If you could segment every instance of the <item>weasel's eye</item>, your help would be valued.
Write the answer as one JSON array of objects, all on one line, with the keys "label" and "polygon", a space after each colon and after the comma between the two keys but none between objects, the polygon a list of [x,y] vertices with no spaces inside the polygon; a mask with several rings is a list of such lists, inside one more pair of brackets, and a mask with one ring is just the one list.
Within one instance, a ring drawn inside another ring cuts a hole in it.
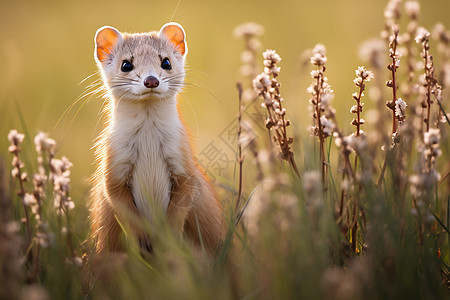
[{"label": "weasel's eye", "polygon": [[171,70],[172,68],[171,64],[168,58],[164,58],[161,64],[161,67],[166,70]]},{"label": "weasel's eye", "polygon": [[133,70],[133,66],[128,60],[124,60],[122,63],[121,67],[121,71],[125,72],[129,72]]}]

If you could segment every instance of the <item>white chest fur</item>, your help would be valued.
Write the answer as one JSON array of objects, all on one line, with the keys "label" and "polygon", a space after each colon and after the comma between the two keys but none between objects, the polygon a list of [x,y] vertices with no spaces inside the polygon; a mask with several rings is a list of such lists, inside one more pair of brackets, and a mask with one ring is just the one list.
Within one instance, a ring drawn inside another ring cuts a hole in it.
[{"label": "white chest fur", "polygon": [[125,181],[130,185],[134,201],[138,209],[148,220],[152,220],[154,214],[161,214],[166,211],[170,201],[171,183],[171,177],[175,174],[184,174],[182,151],[180,151],[183,128],[179,119],[174,99],[167,99],[145,104],[139,104],[122,101],[113,111],[112,121],[110,124],[111,146],[114,156],[112,163],[117,176]]}]

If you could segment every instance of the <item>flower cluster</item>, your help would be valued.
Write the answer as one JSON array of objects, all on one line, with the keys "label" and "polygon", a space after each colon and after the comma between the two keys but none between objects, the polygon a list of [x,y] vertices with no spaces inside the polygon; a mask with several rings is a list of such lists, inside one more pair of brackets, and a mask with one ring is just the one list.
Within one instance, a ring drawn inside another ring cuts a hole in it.
[{"label": "flower cluster", "polygon": [[390,0],[385,8],[384,13],[385,18],[386,20],[386,24],[391,26],[397,22],[400,19],[401,15],[401,4],[402,0]]},{"label": "flower cluster", "polygon": [[54,206],[56,209],[58,214],[62,213],[66,214],[76,206],[69,195],[70,185],[70,169],[73,165],[64,155],[61,159],[52,159],[51,164],[52,180],[54,184]]},{"label": "flower cluster", "polygon": [[429,41],[430,36],[430,32],[423,27],[419,27],[417,31],[417,34],[415,38],[416,43],[421,44],[428,43]]},{"label": "flower cluster", "polygon": [[419,144],[419,151],[421,151],[423,155],[419,160],[418,164],[419,168],[417,173],[412,175],[409,177],[410,185],[410,192],[414,199],[414,207],[412,213],[419,216],[424,222],[428,222],[433,219],[429,212],[428,208],[433,197],[433,192],[437,183],[438,183],[441,177],[440,173],[436,169],[437,158],[441,155],[441,151],[439,148],[441,138],[441,134],[439,129],[430,128],[427,132],[424,132],[423,139],[423,144]]},{"label": "flower cluster", "polygon": [[334,124],[332,120],[334,117],[335,111],[330,104],[334,96],[333,91],[328,83],[328,79],[324,74],[326,69],[325,64],[327,60],[326,55],[326,50],[324,46],[319,44],[314,47],[311,62],[314,66],[318,66],[316,70],[311,71],[311,77],[313,80],[312,84],[308,87],[307,92],[313,96],[309,101],[313,106],[313,117],[316,121],[312,129],[314,135],[319,137],[319,139],[325,138],[331,135],[334,128]]},{"label": "flower cluster", "polygon": [[356,73],[356,77],[353,82],[359,89],[359,91],[352,94],[352,96],[356,103],[350,110],[350,112],[356,114],[356,118],[353,119],[351,123],[352,125],[356,126],[356,135],[359,136],[362,132],[360,126],[365,123],[365,120],[361,118],[360,114],[363,110],[363,105],[365,104],[361,101],[364,94],[365,86],[365,82],[369,82],[374,76],[372,72],[367,70],[361,65],[355,72]]},{"label": "flower cluster", "polygon": [[398,99],[397,94],[397,87],[398,89],[397,83],[396,72],[400,65],[400,54],[397,48],[398,44],[398,39],[399,29],[397,25],[394,25],[392,29],[392,34],[389,39],[390,40],[389,45],[389,55],[391,62],[387,67],[391,74],[391,79],[386,82],[386,86],[392,89],[392,100],[387,102],[386,105],[392,112],[392,137],[398,136],[398,131],[397,133],[398,125],[398,120],[397,116],[395,112],[395,107],[397,99]]},{"label": "flower cluster", "polygon": [[445,26],[441,23],[437,23],[433,28],[432,37],[438,41],[437,48],[441,58],[439,72],[438,80],[440,85],[444,88],[445,87],[450,86],[450,61],[449,63],[450,57],[450,31],[446,30]]},{"label": "flower cluster", "polygon": [[431,104],[435,103],[432,98],[433,93],[435,97],[440,97],[442,90],[435,77],[435,69],[432,56],[429,52],[429,40],[430,34],[425,28],[421,27],[417,30],[416,42],[422,45],[422,49],[421,56],[423,60],[424,64],[424,73],[421,79],[422,85],[421,90],[421,94],[424,95],[424,100],[422,103],[422,107],[427,109],[426,116],[424,117],[424,121],[426,125],[426,131],[430,131]]},{"label": "flower cluster", "polygon": [[441,151],[439,148],[440,141],[441,137],[440,130],[431,128],[429,131],[424,133],[424,144],[426,148],[424,152],[423,153],[425,157],[428,162],[429,168],[433,168],[435,167],[437,158],[441,155]]},{"label": "flower cluster", "polygon": [[391,40],[391,31],[398,27],[398,22],[401,16],[401,6],[402,0],[390,0],[387,4],[384,11],[385,23],[385,27],[383,31],[381,33],[381,37],[388,42],[392,41]]},{"label": "flower cluster", "polygon": [[449,44],[450,42],[450,32],[446,30],[444,25],[441,23],[437,23],[433,29],[433,30],[432,34],[435,39],[445,44]]},{"label": "flower cluster", "polygon": [[283,99],[279,91],[280,85],[277,78],[281,68],[277,65],[281,60],[281,57],[273,50],[266,50],[263,54],[265,68],[263,73],[256,76],[253,81],[253,85],[254,89],[263,99],[262,107],[266,108],[268,115],[265,124],[266,127],[269,131],[274,130],[273,140],[279,145],[281,157],[285,160],[289,162],[296,172],[298,174],[299,174],[295,163],[291,146],[293,142],[293,138],[287,135],[287,128],[291,123],[286,117],[286,109],[282,107]]},{"label": "flower cluster", "polygon": [[20,286],[20,282],[22,282],[23,273],[21,269],[23,265],[22,254],[18,249],[20,249],[22,245],[22,239],[20,235],[20,223],[13,218],[12,203],[6,189],[6,176],[4,163],[0,160],[0,258],[0,281],[2,286],[0,289],[0,299],[18,299],[23,296]]},{"label": "flower cluster", "polygon": [[299,215],[298,202],[299,200],[296,195],[289,190],[289,181],[285,174],[278,174],[275,176],[271,176],[265,179],[260,188],[256,191],[248,204],[248,208],[244,211],[243,220],[244,221],[249,234],[252,238],[257,237],[261,233],[259,227],[260,229],[262,223],[267,223],[267,217],[270,216],[274,224],[281,234],[289,231],[292,227]]},{"label": "flower cluster", "polygon": [[406,1],[404,5],[406,15],[410,18],[414,20],[416,20],[419,18],[420,14],[420,3],[417,1]]},{"label": "flower cluster", "polygon": [[43,176],[45,176],[44,157],[46,152],[48,154],[49,164],[51,160],[55,155],[56,151],[56,143],[54,139],[49,138],[48,134],[43,132],[39,132],[34,138],[35,148],[38,155],[38,173]]},{"label": "flower cluster", "polygon": [[309,209],[316,207],[319,207],[323,205],[322,193],[321,178],[321,174],[317,171],[308,171],[303,174],[302,183],[308,206]]},{"label": "flower cluster", "polygon": [[[243,64],[240,69],[240,73],[245,77],[251,80],[258,74],[257,53],[261,46],[261,44],[258,37],[262,35],[265,29],[260,25],[255,23],[249,22],[250,23],[245,23],[238,26],[234,29],[234,35],[236,38],[243,39],[245,44],[245,50],[241,54],[241,60]],[[242,91],[242,96],[244,103],[251,102],[257,98],[257,96],[252,88],[246,88]]]},{"label": "flower cluster", "polygon": [[418,63],[416,60],[417,54],[417,50],[414,46],[413,41],[417,34],[418,26],[418,19],[420,15],[420,6],[419,2],[415,1],[408,1],[404,3],[405,12],[409,19],[409,23],[407,24],[406,31],[399,38],[399,43],[402,44],[401,52],[405,54],[406,71],[406,81],[401,85],[402,93],[406,101],[410,101],[412,94],[417,93],[417,88],[414,82],[415,75],[417,68]]},{"label": "flower cluster", "polygon": [[313,96],[309,101],[312,105],[312,114],[314,123],[312,129],[313,134],[318,137],[319,141],[323,188],[326,189],[327,165],[325,159],[325,139],[333,134],[335,127],[334,116],[335,118],[335,110],[331,105],[331,101],[334,96],[333,91],[328,83],[328,78],[324,75],[326,68],[325,64],[327,60],[325,46],[318,44],[312,49],[311,64],[317,68],[311,71],[312,84],[307,88],[307,92]]},{"label": "flower cluster", "polygon": [[361,60],[368,63],[375,69],[380,69],[384,64],[385,60],[384,55],[386,51],[386,45],[383,40],[379,38],[374,38],[376,39],[371,39],[366,41],[361,44],[359,52],[359,56]]},{"label": "flower cluster", "polygon": [[19,157],[19,153],[21,152],[20,145],[23,141],[25,136],[24,135],[17,132],[18,131],[14,129],[9,132],[8,137],[9,142],[10,140],[10,147],[9,145],[8,150],[12,155],[13,153],[13,158],[12,162],[13,168],[11,172],[13,178],[16,178],[23,182],[27,180],[27,176],[28,177],[26,172],[22,172],[21,170],[24,166],[23,162],[21,161]]},{"label": "flower cluster", "polygon": [[407,105],[405,101],[401,98],[398,98],[395,102],[395,114],[398,120],[400,125],[403,124],[404,121],[406,116],[405,117],[405,112]]},{"label": "flower cluster", "polygon": [[19,184],[19,189],[17,194],[21,199],[24,210],[26,227],[27,229],[28,238],[27,242],[31,244],[31,227],[29,215],[25,197],[26,195],[24,184],[28,179],[28,174],[21,170],[25,166],[19,157],[19,153],[21,152],[20,144],[24,142],[25,135],[17,132],[19,131],[12,129],[8,134],[8,139],[10,143],[8,150],[13,155],[12,164],[13,168],[11,172],[12,177],[18,180]]},{"label": "flower cluster", "polygon": [[321,66],[325,66],[325,65],[327,61],[326,53],[326,49],[324,45],[320,44],[317,44],[313,50],[313,51],[312,55],[310,59],[311,63],[312,64],[319,67]]},{"label": "flower cluster", "polygon": [[264,67],[265,65],[264,72],[265,74],[270,75],[272,74],[275,78],[276,77],[278,76],[281,69],[277,64],[281,61],[281,57],[277,54],[275,50],[266,50],[263,54],[264,62],[263,60]]},{"label": "flower cluster", "polygon": [[[81,259],[76,256],[76,252],[73,247],[70,224],[69,225],[68,211],[75,206],[69,195],[70,171],[72,165],[66,157],[62,157],[62,159],[55,159],[56,149],[56,142],[45,133],[39,132],[34,139],[38,162],[38,172],[33,175],[33,191],[30,193],[26,191],[24,184],[28,177],[26,173],[21,171],[24,165],[19,158],[20,149],[20,145],[24,140],[24,135],[17,132],[17,130],[11,130],[8,135],[8,139],[10,142],[9,150],[13,155],[13,169],[12,174],[13,178],[17,178],[20,184],[20,188],[18,194],[21,198],[24,210],[26,229],[28,238],[25,247],[28,254],[25,256],[27,260],[27,264],[31,269],[27,279],[31,282],[36,281],[39,273],[40,263],[39,264],[41,250],[48,247],[54,243],[55,235],[50,229],[49,223],[46,221],[42,212],[45,204],[46,192],[46,185],[49,181],[53,184],[54,190],[54,204],[56,208],[56,213],[60,216],[65,213],[67,219],[67,227],[62,227],[62,233],[66,232],[68,246],[73,263],[77,264]],[[29,210],[35,221],[33,224],[29,215]]]},{"label": "flower cluster", "polygon": [[261,36],[264,32],[264,27],[260,25],[252,22],[248,22],[238,25],[234,30],[234,36],[240,38],[244,37],[245,38],[252,38],[256,36]]}]

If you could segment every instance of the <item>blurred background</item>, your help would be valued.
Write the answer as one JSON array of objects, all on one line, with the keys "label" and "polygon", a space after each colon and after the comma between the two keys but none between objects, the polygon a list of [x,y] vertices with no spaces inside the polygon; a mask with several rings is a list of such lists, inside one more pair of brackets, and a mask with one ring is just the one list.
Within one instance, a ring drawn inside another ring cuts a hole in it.
[{"label": "blurred background", "polygon": [[[352,117],[349,112],[352,102],[354,70],[362,63],[357,54],[362,41],[379,36],[384,24],[383,10],[387,1],[352,0],[335,1],[329,0],[305,1],[232,0],[224,1],[176,0],[152,1],[49,1],[9,1],[1,0],[0,5],[0,54],[2,65],[0,76],[0,153],[7,162],[11,159],[7,151],[7,133],[12,127],[26,133],[28,138],[23,147],[33,148],[32,138],[40,130],[47,132],[56,139],[59,146],[58,156],[65,155],[73,162],[72,181],[74,200],[80,203],[88,191],[88,178],[93,170],[92,142],[103,126],[98,122],[102,99],[94,98],[84,104],[85,97],[74,105],[72,110],[66,115],[65,110],[75,102],[98,76],[84,79],[97,71],[93,56],[93,37],[99,26],[110,25],[124,32],[140,32],[158,30],[163,24],[172,20],[181,23],[186,29],[189,52],[187,60],[189,67],[187,81],[198,85],[186,88],[180,100],[184,119],[193,132],[199,153],[212,143],[232,160],[234,150],[223,142],[223,133],[236,118],[238,110],[236,82],[242,78],[239,72],[240,54],[244,48],[243,41],[233,37],[233,29],[241,23],[250,21],[264,25],[265,31],[260,40],[262,44],[261,53],[266,49],[276,49],[282,58],[280,80],[289,117],[304,136],[311,121],[307,108],[309,96],[305,91],[310,82],[309,67],[302,70],[301,57],[303,52],[318,43],[325,44],[328,53],[327,74],[335,95],[334,104],[341,124],[349,124]],[[450,0],[427,0],[421,2],[421,25],[431,30],[438,19],[449,29]],[[367,106],[373,105],[366,99]],[[232,162],[229,167],[231,172],[233,168]]]}]

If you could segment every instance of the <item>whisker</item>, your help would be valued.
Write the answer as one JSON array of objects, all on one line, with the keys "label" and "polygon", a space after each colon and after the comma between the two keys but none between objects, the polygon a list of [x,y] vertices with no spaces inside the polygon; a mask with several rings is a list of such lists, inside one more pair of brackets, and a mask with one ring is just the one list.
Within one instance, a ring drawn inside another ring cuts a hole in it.
[{"label": "whisker", "polygon": [[196,124],[197,132],[197,137],[200,136],[199,124],[196,112],[195,111],[193,106],[189,100],[190,99],[187,99],[184,95],[180,93],[179,96],[184,100],[186,100],[190,107],[194,115],[195,120]]},{"label": "whisker", "polygon": [[115,78],[121,79],[126,81],[139,82],[140,82],[140,81],[136,79],[130,78],[123,76],[118,76]]},{"label": "whisker", "polygon": [[[89,84],[85,91],[71,104],[69,105],[61,115],[56,124],[55,127],[56,128],[58,127],[60,123],[64,116],[64,120],[63,127],[65,126],[67,118],[74,106],[80,101],[84,98],[89,97],[89,99],[93,97],[95,94],[99,93],[105,89],[103,85],[102,86],[100,82],[101,81],[97,80],[90,84]],[[92,77],[92,75],[91,75],[86,78],[88,78]]]},{"label": "whisker", "polygon": [[127,89],[119,99],[116,105],[116,110],[118,106],[123,97],[129,92],[129,89]]},{"label": "whisker", "polygon": [[[99,74],[99,71],[94,72],[93,74],[89,75],[83,79],[83,80],[79,82],[78,86],[85,82],[85,81],[98,74]],[[98,78],[96,81],[99,80]]]}]

